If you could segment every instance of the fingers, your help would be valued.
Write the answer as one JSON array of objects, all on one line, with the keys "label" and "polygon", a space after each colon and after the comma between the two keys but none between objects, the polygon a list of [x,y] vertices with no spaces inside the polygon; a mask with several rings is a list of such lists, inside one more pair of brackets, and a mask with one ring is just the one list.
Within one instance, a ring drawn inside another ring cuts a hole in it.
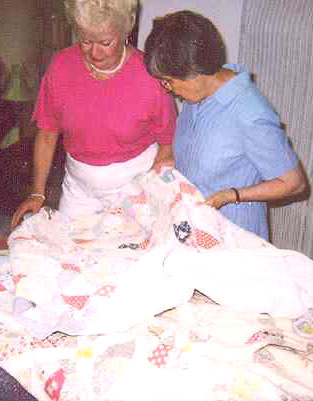
[{"label": "fingers", "polygon": [[19,224],[23,216],[26,212],[27,211],[23,212],[22,210],[17,210],[19,211],[15,212],[13,216],[11,221],[10,228],[12,230]]},{"label": "fingers", "polygon": [[175,165],[174,160],[170,159],[172,160],[163,160],[154,163],[151,169],[155,171],[158,175],[160,173],[162,168],[165,167],[174,168]]},{"label": "fingers", "polygon": [[154,165],[152,169],[158,174],[160,174],[162,166],[164,165],[160,163],[158,163]]},{"label": "fingers", "polygon": [[205,200],[205,201],[200,204],[205,205],[213,207],[214,209],[218,209],[222,206],[221,205],[215,198],[210,197],[206,199]]},{"label": "fingers", "polygon": [[11,230],[15,228],[20,222],[23,216],[27,211],[28,210],[23,207],[21,205],[13,215],[10,226]]},{"label": "fingers", "polygon": [[13,215],[12,219],[11,220],[10,226],[10,230],[12,230],[18,225],[21,218],[18,212],[16,211]]},{"label": "fingers", "polygon": [[219,209],[226,204],[225,199],[222,192],[218,192],[206,198],[204,203],[216,209]]},{"label": "fingers", "polygon": [[234,203],[236,199],[234,193],[233,189],[229,189],[225,190],[216,192],[209,196],[205,199],[205,204],[209,205],[215,208],[215,209],[219,209],[224,206],[230,203]]},{"label": "fingers", "polygon": [[13,215],[10,227],[12,231],[18,224],[20,224],[22,217],[28,212],[37,213],[43,205],[44,201],[41,199],[36,198],[36,199],[32,198],[28,198],[23,202]]}]

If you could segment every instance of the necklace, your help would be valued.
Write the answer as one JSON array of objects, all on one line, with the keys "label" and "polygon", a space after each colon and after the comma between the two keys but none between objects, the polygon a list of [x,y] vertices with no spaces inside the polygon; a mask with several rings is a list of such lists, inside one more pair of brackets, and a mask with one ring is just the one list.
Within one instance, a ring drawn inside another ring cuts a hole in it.
[{"label": "necklace", "polygon": [[92,70],[93,70],[98,73],[103,74],[112,74],[118,71],[122,66],[125,60],[126,54],[126,46],[124,46],[123,49],[123,53],[120,61],[118,65],[113,69],[109,70],[105,70],[99,69],[92,64],[90,63],[88,63]]}]

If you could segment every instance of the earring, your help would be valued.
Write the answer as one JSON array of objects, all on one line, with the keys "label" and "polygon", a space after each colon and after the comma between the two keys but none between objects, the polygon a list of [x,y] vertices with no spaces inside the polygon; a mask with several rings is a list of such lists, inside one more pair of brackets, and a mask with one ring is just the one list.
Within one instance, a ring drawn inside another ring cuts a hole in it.
[{"label": "earring", "polygon": [[125,46],[128,46],[129,44],[129,36],[127,36],[125,40]]}]

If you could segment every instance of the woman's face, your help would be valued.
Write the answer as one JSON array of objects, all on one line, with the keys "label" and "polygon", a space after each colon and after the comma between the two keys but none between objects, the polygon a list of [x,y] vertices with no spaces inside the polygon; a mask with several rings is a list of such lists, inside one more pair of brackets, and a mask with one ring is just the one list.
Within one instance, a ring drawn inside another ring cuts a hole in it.
[{"label": "woman's face", "polygon": [[99,69],[106,70],[113,69],[120,61],[122,56],[125,40],[125,34],[109,28],[104,27],[103,29],[95,31],[83,29],[79,29],[78,33],[80,46],[86,62],[94,66]]}]

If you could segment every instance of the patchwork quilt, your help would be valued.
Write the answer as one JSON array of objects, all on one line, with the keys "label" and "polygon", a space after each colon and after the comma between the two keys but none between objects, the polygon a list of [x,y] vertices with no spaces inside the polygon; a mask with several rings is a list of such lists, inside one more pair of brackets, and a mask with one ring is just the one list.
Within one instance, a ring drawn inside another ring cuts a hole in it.
[{"label": "patchwork quilt", "polygon": [[37,214],[26,219],[9,237],[9,260],[0,266],[0,366],[12,375],[35,397],[42,401],[198,401],[261,400],[309,401],[313,399],[313,261],[298,252],[278,249],[265,241],[231,223],[216,210],[203,204],[203,199],[193,186],[175,170],[164,169],[160,174],[152,172],[138,176],[122,189],[116,202],[95,215],[67,221],[56,211],[44,208]]}]

